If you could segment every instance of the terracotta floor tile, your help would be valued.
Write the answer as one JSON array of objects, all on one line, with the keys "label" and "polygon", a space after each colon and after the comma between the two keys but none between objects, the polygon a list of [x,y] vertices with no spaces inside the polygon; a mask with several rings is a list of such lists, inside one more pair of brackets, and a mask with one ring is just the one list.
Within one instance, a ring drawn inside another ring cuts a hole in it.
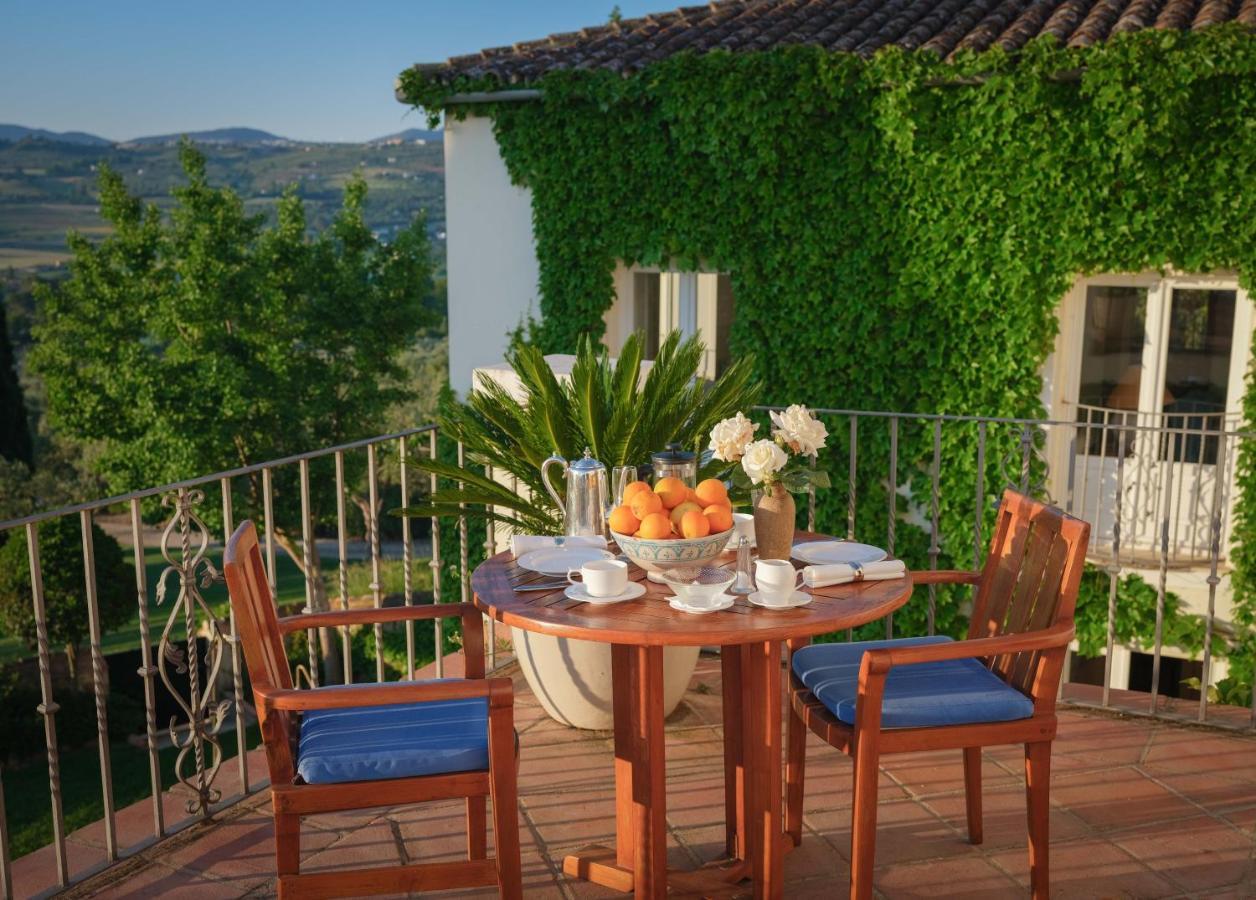
[{"label": "terracotta floor tile", "polygon": [[187,871],[168,868],[159,864],[153,864],[117,884],[107,887],[95,895],[103,900],[149,900],[156,897],[176,896],[181,900],[213,900],[242,897],[263,885],[269,884],[269,880],[253,879],[249,882],[218,882],[202,876],[191,875]]},{"label": "terracotta floor tile", "polygon": [[1133,768],[1119,768],[1106,771],[1062,775],[1052,778],[1051,797],[1055,805],[1068,808],[1089,825],[1100,828],[1114,828],[1131,827],[1153,821],[1183,819],[1197,813],[1197,809],[1187,801],[1175,795]]},{"label": "terracotta floor tile", "polygon": [[341,869],[402,864],[393,830],[386,821],[376,821],[346,834],[319,851],[303,859],[301,863],[301,872],[308,873]]},{"label": "terracotta floor tile", "polygon": [[874,873],[874,887],[887,896],[896,900],[962,895],[967,900],[992,900],[1017,896],[1021,890],[1017,882],[979,855],[962,858],[895,866],[879,869]]},{"label": "terracotta floor tile", "polygon": [[[1178,888],[1111,843],[1097,837],[1068,843],[1052,842],[1050,853],[1051,897],[1107,899],[1114,898],[1138,898],[1148,900],[1181,894]],[[1008,850],[990,855],[990,859],[1008,872],[1026,889],[1030,883],[1027,850]]]},{"label": "terracotta floor tile", "polygon": [[615,801],[612,778],[601,788],[590,790],[575,790],[524,797],[520,802],[547,846],[566,846],[577,843],[605,842],[613,838],[615,830]]},{"label": "terracotta floor tile", "polygon": [[[964,778],[961,750],[924,753],[896,754],[881,758],[882,768],[897,783],[901,785],[913,796],[926,796],[963,790]],[[1013,777],[994,765],[987,763],[982,766],[986,783],[992,786],[1011,782]]]},{"label": "terracotta floor tile", "polygon": [[1110,837],[1113,842],[1144,862],[1149,868],[1166,876],[1183,889],[1190,892],[1205,892],[1224,887],[1256,883],[1256,865],[1254,861],[1252,840],[1225,824],[1206,816],[1179,822],[1154,824]]},{"label": "terracotta floor tile", "polygon": [[[1146,770],[1159,782],[1212,812],[1221,812],[1256,805],[1256,782],[1246,782],[1216,775],[1196,772],[1166,771],[1160,767],[1152,766]],[[1251,764],[1256,766],[1256,753]]]},{"label": "terracotta floor tile", "polygon": [[[982,800],[983,816],[983,842],[980,846],[987,850],[1028,846],[1026,797],[1023,785],[984,787]],[[963,793],[929,798],[922,801],[954,828],[967,837],[967,807]],[[1086,827],[1074,814],[1053,806],[1050,817],[1050,833],[1052,841],[1065,841],[1081,837],[1087,833]]]},{"label": "terracotta floor tile", "polygon": [[[957,832],[917,802],[911,800],[879,804],[876,843],[876,866],[893,865],[927,859],[968,855],[976,852],[965,836]],[[844,856],[848,853],[850,838],[850,812],[844,811],[809,813],[804,818],[804,824],[822,836]]]},{"label": "terracotta floor tile", "polygon": [[[249,875],[274,876],[275,863],[272,819],[257,812],[252,812],[237,819],[197,826],[182,835],[184,839],[196,836],[194,841],[161,854],[161,862],[169,866],[201,873],[211,873],[218,877]],[[324,845],[333,837],[317,831],[311,833],[311,839]]]},{"label": "terracotta floor tile", "polygon": [[1256,740],[1238,736],[1222,735],[1196,729],[1174,728],[1165,726],[1158,731],[1145,758],[1146,764],[1151,768],[1219,775],[1249,782],[1256,782],[1256,765],[1251,764],[1256,757]]},{"label": "terracotta floor tile", "polygon": [[[14,895],[18,897],[29,897],[57,887],[57,872],[54,848],[51,844],[12,861],[12,874]],[[68,873],[72,879],[77,875],[81,877],[83,872],[102,864],[106,858],[104,852],[98,848],[67,841],[66,848]]]}]

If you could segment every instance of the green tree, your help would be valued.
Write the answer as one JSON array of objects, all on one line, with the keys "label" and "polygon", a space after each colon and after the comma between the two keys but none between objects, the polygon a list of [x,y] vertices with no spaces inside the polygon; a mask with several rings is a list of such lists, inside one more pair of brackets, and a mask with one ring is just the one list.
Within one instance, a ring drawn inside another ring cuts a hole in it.
[{"label": "green tree", "polygon": [[[70,275],[61,286],[41,286],[31,365],[44,380],[51,424],[78,440],[103,442],[99,468],[113,490],[124,491],[314,449],[375,434],[389,409],[404,396],[400,356],[435,317],[422,304],[429,292],[431,267],[424,223],[418,220],[389,244],[380,243],[363,219],[366,185],[359,177],[346,183],[342,209],[327,228],[311,236],[301,200],[292,188],[279,199],[276,224],[268,227],[262,215],[249,215],[236,192],[208,183],[204,157],[186,142],[180,152],[186,183],[175,189],[169,216],[128,193],[119,174],[102,165],[99,182],[101,214],[114,231],[97,245],[71,233]],[[299,497],[294,466],[275,471],[276,539],[301,568]],[[311,480],[314,521],[335,505],[332,474],[315,464]],[[250,480],[241,510],[261,511],[261,476]],[[323,641],[328,671],[337,666],[334,640]],[[316,608],[325,608],[321,577],[312,572]],[[362,460],[350,457],[349,484],[360,478]]]},{"label": "green tree", "polygon": [[17,376],[16,363],[8,332],[6,308],[4,303],[0,301],[0,457],[6,460],[24,463],[29,466],[33,463],[32,444],[23,392]]},{"label": "green tree", "polygon": [[[89,634],[81,531],[77,517],[65,516],[42,523],[37,531],[49,641],[64,648],[71,677],[75,677],[78,646]],[[8,633],[19,637],[33,647],[37,644],[26,535],[22,533],[0,546],[0,617]],[[98,606],[102,633],[126,623],[135,600],[131,569],[126,562],[119,543],[94,524],[92,532]]]}]

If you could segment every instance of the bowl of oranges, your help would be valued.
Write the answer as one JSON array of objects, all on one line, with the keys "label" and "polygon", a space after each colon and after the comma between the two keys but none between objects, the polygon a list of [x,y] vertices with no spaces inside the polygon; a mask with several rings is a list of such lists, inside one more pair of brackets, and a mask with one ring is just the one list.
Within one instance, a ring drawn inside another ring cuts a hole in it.
[{"label": "bowl of oranges", "polygon": [[631,482],[625,490],[622,503],[609,514],[608,523],[613,537],[624,554],[640,567],[656,575],[673,567],[701,565],[714,559],[722,553],[733,532],[732,508],[724,484],[717,479],[707,479],[691,489],[679,478],[663,477],[652,487],[645,481]]}]

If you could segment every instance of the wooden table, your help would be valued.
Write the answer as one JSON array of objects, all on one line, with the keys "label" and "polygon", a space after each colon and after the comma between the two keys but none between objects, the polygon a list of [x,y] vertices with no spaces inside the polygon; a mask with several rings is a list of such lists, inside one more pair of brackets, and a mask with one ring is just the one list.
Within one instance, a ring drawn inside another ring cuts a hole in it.
[{"label": "wooden table", "polygon": [[[508,552],[487,559],[471,576],[475,604],[486,614],[503,624],[552,636],[611,643],[612,658],[616,809],[616,847],[588,846],[565,858],[564,873],[642,897],[664,897],[670,887],[678,893],[728,894],[731,884],[752,877],[754,897],[782,897],[784,854],[793,847],[782,830],[782,643],[854,627],[886,616],[905,603],[912,590],[912,578],[808,589],[815,599],[805,607],[780,611],[758,608],[740,597],[729,610],[700,615],[676,612],[666,603],[671,589],[645,580],[645,571],[630,565],[629,577],[648,586],[643,598],[602,607],[567,600],[561,591],[514,592],[511,578],[519,575]],[[667,870],[662,650],[665,646],[721,646],[728,860],[693,872]],[[796,539],[821,539],[819,535],[798,532]]]}]

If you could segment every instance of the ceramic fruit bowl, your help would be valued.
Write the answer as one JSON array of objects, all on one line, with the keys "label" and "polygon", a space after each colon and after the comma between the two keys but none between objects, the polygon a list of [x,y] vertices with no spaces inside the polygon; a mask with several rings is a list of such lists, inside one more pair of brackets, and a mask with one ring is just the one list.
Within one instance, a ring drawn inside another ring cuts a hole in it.
[{"label": "ceramic fruit bowl", "polygon": [[623,553],[634,563],[651,574],[653,580],[658,581],[661,572],[678,567],[700,567],[717,558],[724,550],[735,529],[731,529],[699,538],[646,539],[610,532]]}]

